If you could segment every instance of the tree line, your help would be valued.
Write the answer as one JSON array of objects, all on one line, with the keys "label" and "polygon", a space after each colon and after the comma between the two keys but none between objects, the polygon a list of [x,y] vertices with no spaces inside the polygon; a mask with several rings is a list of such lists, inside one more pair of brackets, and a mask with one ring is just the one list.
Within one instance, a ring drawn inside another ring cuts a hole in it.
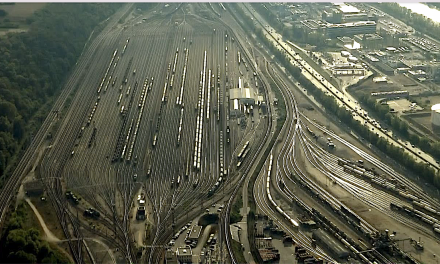
[{"label": "tree line", "polygon": [[98,24],[117,10],[122,4],[86,3],[60,4],[51,3],[36,12],[27,19],[29,30],[23,33],[10,33],[0,38],[0,173],[1,177],[0,188],[5,177],[11,173],[14,157],[29,143],[31,134],[35,134],[47,114],[54,99],[62,88],[62,84],[75,64],[90,34]]},{"label": "tree line", "polygon": [[61,263],[70,263],[69,259],[57,249],[53,249],[47,242],[42,240],[40,233],[36,228],[28,228],[29,224],[29,216],[25,207],[24,204],[20,204],[17,209],[10,218],[6,227],[5,234],[2,238],[0,246],[0,263]]},{"label": "tree line", "polygon": [[368,107],[368,109],[376,114],[389,126],[392,127],[395,132],[398,132],[401,137],[420,147],[421,150],[432,155],[435,159],[440,160],[440,142],[430,140],[426,137],[422,137],[414,133],[409,132],[410,128],[407,122],[403,120],[397,116],[390,113],[390,108],[388,104],[383,104],[377,101],[370,96],[365,94],[358,95],[358,100]]},{"label": "tree line", "polygon": [[[350,128],[386,154],[414,173],[435,186],[440,188],[440,174],[435,171],[431,166],[423,162],[416,162],[411,156],[398,146],[392,144],[384,138],[378,136],[375,132],[371,131],[359,121],[352,118],[352,113],[346,110],[344,106],[339,106],[336,100],[333,96],[328,95],[318,88],[309,80],[301,74],[301,69],[295,66],[290,63],[290,57],[284,53],[278,50],[276,46],[269,40],[264,35],[263,31],[255,26],[253,20],[249,17],[238,7],[236,12],[244,19],[247,26],[251,28],[259,38],[271,51],[293,77],[300,82],[302,86],[316,98],[325,108],[328,113],[340,119],[346,126]],[[399,133],[407,133],[408,127],[405,122],[387,115],[394,129],[398,128]],[[432,145],[433,149],[439,145]],[[380,111],[386,111],[381,108]],[[388,114],[390,110],[386,110]]]},{"label": "tree line", "polygon": [[[438,24],[432,20],[427,18],[423,15],[413,12],[405,7],[400,6],[398,3],[370,3],[370,4],[396,18],[403,21],[408,25],[412,27],[416,30],[431,37],[436,39],[440,34],[440,28]],[[435,6],[439,6],[439,3],[429,3]]]}]

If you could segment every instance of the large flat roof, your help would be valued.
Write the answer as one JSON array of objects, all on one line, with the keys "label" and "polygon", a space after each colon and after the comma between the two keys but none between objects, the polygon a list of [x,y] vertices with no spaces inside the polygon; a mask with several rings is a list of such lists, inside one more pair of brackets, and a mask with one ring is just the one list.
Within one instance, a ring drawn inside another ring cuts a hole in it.
[{"label": "large flat roof", "polygon": [[330,28],[335,28],[352,27],[356,27],[370,25],[376,25],[376,22],[374,21],[359,21],[357,22],[353,22],[338,24],[331,24],[327,27]]},{"label": "large flat roof", "polygon": [[187,246],[188,247],[181,247],[177,248],[177,255],[181,256],[186,255],[192,255],[192,251],[191,247]]},{"label": "large flat roof", "polygon": [[188,238],[191,239],[198,239],[200,235],[202,228],[202,226],[197,226],[199,225],[192,227],[191,233],[190,233]]},{"label": "large flat roof", "polygon": [[252,88],[245,88],[239,89],[241,88],[233,88],[229,90],[231,100],[238,99],[251,99],[255,100],[256,94],[255,90]]},{"label": "large flat roof", "polygon": [[345,3],[334,3],[334,5],[338,6],[339,10],[343,13],[347,14],[354,13],[359,13],[360,11],[359,9],[355,7],[350,5],[346,5]]}]

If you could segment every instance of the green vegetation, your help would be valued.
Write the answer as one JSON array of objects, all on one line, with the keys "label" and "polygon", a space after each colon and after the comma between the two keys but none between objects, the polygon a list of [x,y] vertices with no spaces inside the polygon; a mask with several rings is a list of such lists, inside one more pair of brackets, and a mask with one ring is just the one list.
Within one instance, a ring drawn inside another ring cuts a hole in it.
[{"label": "green vegetation", "polygon": [[17,162],[16,158],[30,142],[31,135],[35,134],[48,112],[55,98],[59,93],[64,81],[74,66],[90,34],[97,25],[116,11],[122,4],[106,4],[102,3],[92,4],[81,3],[69,4],[57,4],[53,3],[46,5],[26,20],[29,25],[29,32],[17,34],[9,34],[4,37],[0,38],[0,176],[0,189],[3,185],[3,182],[12,172]]},{"label": "green vegetation", "polygon": [[236,223],[242,220],[242,216],[240,213],[240,208],[242,208],[243,202],[242,196],[241,195],[241,191],[238,191],[236,198],[235,196],[235,201],[231,209],[230,218],[230,222],[231,224]]},{"label": "green vegetation", "polygon": [[416,145],[425,152],[430,154],[439,161],[440,158],[440,142],[430,140],[426,137],[422,137],[416,134],[409,132],[410,128],[407,122],[401,119],[397,116],[390,113],[390,108],[388,104],[383,105],[374,99],[367,95],[359,95],[359,101],[363,103],[371,110],[375,113],[388,125],[392,127],[394,131],[399,133],[402,137],[410,141],[411,143]]},{"label": "green vegetation", "polygon": [[8,13],[4,10],[2,9],[0,9],[0,17],[4,17],[7,16]]},{"label": "green vegetation", "polygon": [[372,97],[367,94],[363,94],[356,97],[359,99],[357,100],[367,106],[368,110],[369,110],[375,113],[388,125],[392,127],[394,131],[400,134],[405,137],[408,137],[409,133],[408,131],[409,127],[407,123],[403,121],[398,117],[390,113],[390,109],[389,105],[385,104],[381,104],[381,103],[376,101],[376,99]]},{"label": "green vegetation", "polygon": [[281,33],[284,38],[289,39],[293,39],[297,42],[302,43],[307,43],[315,47],[319,50],[324,48],[330,43],[322,32],[313,32],[309,34],[301,27],[296,27],[292,29],[287,27],[278,19],[276,15],[267,8],[266,4],[262,3],[251,3],[252,7],[274,28]]},{"label": "green vegetation", "polygon": [[[255,243],[255,225],[257,218],[255,214],[256,210],[256,203],[253,195],[254,191],[254,184],[268,157],[285,122],[286,114],[285,102],[280,90],[275,89],[274,83],[270,83],[271,86],[278,100],[278,109],[280,117],[278,118],[275,132],[272,136],[271,140],[263,155],[258,163],[254,173],[251,177],[248,188],[248,202],[250,209],[247,218],[247,223],[248,239],[252,256],[257,263],[263,263],[263,260],[260,255]],[[260,40],[276,54],[275,56],[280,59],[289,62],[286,57],[273,46],[264,36],[262,31],[256,28],[251,19],[245,15],[244,11],[235,4],[229,4],[225,6],[227,8],[231,7],[235,9],[240,18],[244,19],[245,24],[241,25],[246,29],[250,29],[250,32],[256,33]],[[293,67],[290,63],[285,63],[285,65],[289,71],[297,71],[300,70]],[[234,14],[234,12],[229,12],[235,17],[236,21],[240,21]]]},{"label": "green vegetation", "polygon": [[234,255],[238,263],[246,263],[246,259],[245,259],[242,245],[238,242],[232,239],[232,249],[234,253]]},{"label": "green vegetation", "polygon": [[[398,19],[404,21],[408,25],[412,27],[416,30],[431,37],[436,38],[440,35],[440,28],[439,24],[430,19],[427,18],[423,15],[415,13],[408,9],[399,5],[398,3],[368,3],[373,6],[385,12]],[[429,3],[437,7],[440,5],[437,3]]]},{"label": "green vegetation", "polygon": [[7,225],[5,233],[1,241],[0,250],[0,263],[69,263],[69,259],[57,249],[51,247],[46,241],[42,241],[40,233],[37,229],[33,228],[31,224],[27,224],[29,217],[24,204],[20,204],[17,209],[12,215]]},{"label": "green vegetation", "polygon": [[[294,66],[290,62],[290,58],[280,52],[264,35],[261,30],[256,28],[251,19],[241,10],[241,15],[246,21],[247,25],[252,26],[257,35],[275,55],[291,74],[295,78],[325,107],[328,113],[338,118],[346,125],[351,128],[364,138],[370,142],[379,149],[419,176],[423,179],[433,184],[437,187],[440,187],[440,174],[435,172],[435,170],[429,165],[425,163],[420,163],[416,161],[399,147],[391,144],[385,138],[381,138],[372,131],[371,131],[360,122],[352,118],[351,112],[346,110],[344,106],[339,106],[335,98],[326,94],[318,88],[306,78],[301,75],[301,70]],[[399,131],[404,132],[406,128],[407,131],[407,125],[399,122],[399,120],[389,118],[392,126],[395,127],[399,126]],[[440,151],[437,144],[433,144],[431,148],[433,151]],[[416,135],[412,135],[414,141],[415,139]],[[423,144],[426,146],[428,145],[425,141]],[[435,146],[438,149],[434,150]]]},{"label": "green vegetation", "polygon": [[[301,75],[294,76],[307,90],[313,94],[316,99],[318,99],[329,114],[333,114],[338,118],[346,125],[351,128],[364,138],[370,142],[379,149],[422,178],[440,188],[440,176],[429,164],[416,162],[411,156],[398,146],[392,145],[387,139],[377,136],[375,132],[371,131],[359,121],[352,118],[350,110],[349,112],[343,107],[338,105],[336,99],[329,95],[325,94],[306,78]],[[406,125],[394,118],[390,117],[393,127],[399,127],[400,131],[407,131]]]}]

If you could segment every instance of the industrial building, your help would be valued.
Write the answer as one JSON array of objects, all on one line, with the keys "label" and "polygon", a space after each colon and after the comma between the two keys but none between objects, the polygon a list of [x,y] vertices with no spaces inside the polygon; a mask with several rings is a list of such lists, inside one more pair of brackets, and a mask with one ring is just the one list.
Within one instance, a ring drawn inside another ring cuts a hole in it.
[{"label": "industrial building", "polygon": [[378,61],[373,64],[377,69],[387,75],[394,75],[394,69],[388,65],[380,61]]},{"label": "industrial building", "polygon": [[354,40],[359,43],[360,43],[362,48],[374,50],[378,50],[383,48],[384,46],[384,38],[377,34],[360,34],[354,36]]},{"label": "industrial building", "polygon": [[431,120],[432,126],[436,128],[440,128],[440,104],[436,104],[431,107]]},{"label": "industrial building", "polygon": [[234,100],[238,99],[240,104],[251,105],[255,104],[256,99],[257,101],[258,96],[254,89],[252,88],[245,88],[243,82],[242,78],[239,77],[239,79],[238,88],[230,89],[230,100]]},{"label": "industrial building", "polygon": [[332,74],[336,76],[355,76],[353,75],[360,76],[364,76],[366,72],[366,70],[362,67],[358,65],[351,63],[346,63],[348,64],[336,65],[333,67],[332,68]]},{"label": "industrial building", "polygon": [[317,243],[328,250],[336,257],[340,259],[342,259],[346,258],[350,255],[348,250],[345,248],[341,242],[332,237],[326,232],[320,229],[316,229],[318,230],[313,231],[312,235],[313,239],[315,239]]},{"label": "industrial building", "polygon": [[241,114],[241,105],[254,105],[257,100],[258,102],[258,95],[254,88],[244,88],[243,80],[239,77],[239,81],[238,88],[230,89],[229,93],[230,103],[231,108],[230,111],[230,115],[234,117],[239,117]]},{"label": "industrial building", "polygon": [[165,255],[165,263],[168,264],[178,264],[177,255],[176,257],[176,252],[172,251],[174,250],[168,249],[167,248]]},{"label": "industrial building", "polygon": [[230,110],[230,114],[232,117],[236,117],[240,116],[240,107],[239,100],[237,99],[233,99],[235,100],[231,100],[231,104],[230,105],[232,106]]},{"label": "industrial building", "polygon": [[398,97],[407,98],[409,97],[409,92],[407,91],[392,91],[390,92],[375,92],[371,93],[371,96],[382,98],[394,98]]},{"label": "industrial building", "polygon": [[401,38],[403,38],[407,37],[407,33],[405,33],[399,30],[385,26],[386,27],[379,27],[378,33],[383,39],[384,46],[400,46],[402,43]]},{"label": "industrial building", "polygon": [[181,247],[177,248],[177,258],[180,263],[192,263],[192,251],[191,247],[187,246],[185,247]]},{"label": "industrial building", "polygon": [[33,180],[35,181],[30,181],[23,184],[24,190],[28,196],[41,196],[44,192],[44,188],[41,181],[37,180]]},{"label": "industrial building", "polygon": [[272,237],[261,237],[259,238],[255,238],[256,247],[258,248],[259,253],[263,260],[263,262],[269,262],[276,261],[280,259],[280,255],[277,249],[274,248],[272,242]]},{"label": "industrial building", "polygon": [[188,236],[188,240],[193,241],[198,241],[200,234],[201,234],[202,226],[200,226],[196,225],[198,226],[193,226],[193,228],[191,230],[190,234]]},{"label": "industrial building", "polygon": [[257,100],[257,96],[254,89],[250,88],[237,88],[233,89],[230,89],[230,100],[238,100],[240,104],[250,105],[254,105],[256,100]]},{"label": "industrial building", "polygon": [[304,29],[306,33],[309,33],[322,30],[326,27],[326,24],[324,22],[320,22],[313,20],[304,20],[300,22]]},{"label": "industrial building", "polygon": [[346,36],[350,36],[360,34],[375,34],[376,32],[376,25],[377,25],[375,21],[361,21],[357,22],[338,24],[332,24],[328,25],[327,30],[327,35],[330,37]]},{"label": "industrial building", "polygon": [[362,12],[357,8],[353,6],[342,3],[343,4],[336,4],[332,7],[323,11],[322,15],[322,19],[330,23],[344,23],[362,21],[375,20],[377,16],[371,15],[365,12]]}]

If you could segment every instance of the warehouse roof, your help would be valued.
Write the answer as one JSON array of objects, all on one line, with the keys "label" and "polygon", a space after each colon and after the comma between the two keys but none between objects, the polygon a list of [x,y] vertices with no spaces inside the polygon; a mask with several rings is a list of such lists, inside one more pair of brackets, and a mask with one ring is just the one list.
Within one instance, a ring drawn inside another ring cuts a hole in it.
[{"label": "warehouse roof", "polygon": [[338,8],[341,12],[345,14],[354,13],[359,13],[360,11],[359,9],[353,6],[344,4],[345,3],[337,4],[336,3],[334,4],[339,6]]},{"label": "warehouse roof", "polygon": [[331,24],[327,26],[330,28],[338,28],[351,27],[355,27],[369,25],[376,25],[376,22],[374,21],[357,21],[359,22],[354,22],[338,24]]},{"label": "warehouse roof", "polygon": [[199,238],[202,228],[202,226],[197,226],[199,225],[192,227],[191,233],[190,233],[188,238],[194,240]]},{"label": "warehouse roof", "polygon": [[231,100],[238,99],[252,99],[256,100],[258,98],[256,98],[257,96],[253,88],[243,88],[241,89],[237,88],[233,88],[235,89],[230,89],[230,98]]}]

